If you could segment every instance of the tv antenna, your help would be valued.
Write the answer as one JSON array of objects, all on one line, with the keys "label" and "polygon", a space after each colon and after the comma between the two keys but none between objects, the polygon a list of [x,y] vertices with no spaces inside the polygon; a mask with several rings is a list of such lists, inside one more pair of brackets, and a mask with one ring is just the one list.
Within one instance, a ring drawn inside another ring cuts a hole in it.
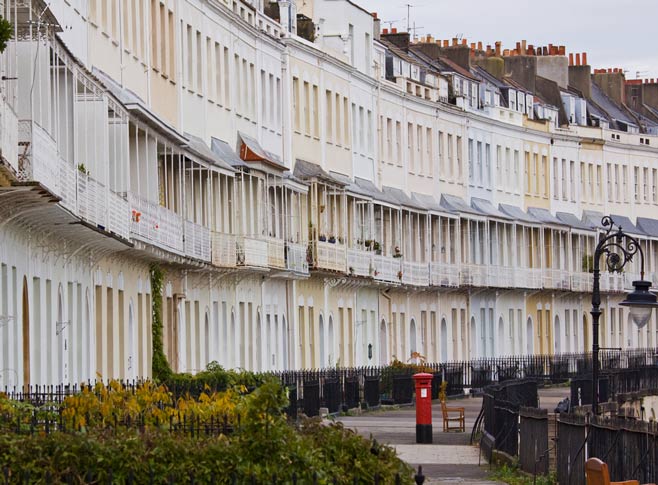
[{"label": "tv antenna", "polygon": [[389,31],[392,29],[392,25],[395,23],[405,20],[406,19],[400,19],[396,20],[389,20],[383,21],[383,23],[388,24],[389,30]]}]

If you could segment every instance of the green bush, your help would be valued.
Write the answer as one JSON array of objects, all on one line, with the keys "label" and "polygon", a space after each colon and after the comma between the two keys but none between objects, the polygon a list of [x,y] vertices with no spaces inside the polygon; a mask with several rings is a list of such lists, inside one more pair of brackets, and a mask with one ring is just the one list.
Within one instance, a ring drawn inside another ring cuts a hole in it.
[{"label": "green bush", "polygon": [[2,17],[0,17],[0,53],[4,52],[7,46],[8,41],[13,37],[14,30],[12,24],[8,21]]},{"label": "green bush", "polygon": [[[309,483],[315,474],[320,484],[353,484],[355,478],[361,483],[372,483],[375,474],[379,474],[382,483],[394,483],[396,474],[400,474],[403,484],[412,484],[412,470],[397,458],[393,449],[363,438],[339,424],[323,424],[319,419],[303,421],[298,427],[289,423],[282,410],[289,404],[285,391],[276,379],[266,379],[251,393],[236,396],[237,424],[229,435],[190,437],[188,433],[172,432],[165,426],[147,426],[143,428],[113,428],[89,423],[82,431],[21,434],[6,431],[0,434],[0,463],[12,473],[10,483],[19,482],[23,473],[30,472],[30,482],[44,483],[48,474],[52,483],[86,483],[87,473],[92,473],[94,483],[107,483],[110,472],[115,483],[124,483],[131,475],[135,483],[168,483],[172,479],[177,483],[189,483],[192,472],[196,483],[210,483],[213,476],[217,483],[229,483],[234,474],[240,484],[253,477],[257,483],[271,482],[274,474],[281,480],[290,480],[294,472],[302,483]],[[144,400],[147,392],[160,393],[159,388],[137,392],[137,400]]]}]

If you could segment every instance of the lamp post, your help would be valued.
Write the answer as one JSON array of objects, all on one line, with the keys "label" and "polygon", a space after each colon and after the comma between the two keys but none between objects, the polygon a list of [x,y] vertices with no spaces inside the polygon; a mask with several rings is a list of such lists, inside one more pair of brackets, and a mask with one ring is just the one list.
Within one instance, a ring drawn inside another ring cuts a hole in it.
[{"label": "lamp post", "polygon": [[592,414],[598,414],[598,385],[599,363],[599,321],[601,313],[600,305],[601,301],[600,288],[600,258],[605,257],[605,266],[609,272],[621,272],[627,262],[632,261],[635,255],[639,253],[640,261],[640,280],[632,283],[634,290],[626,295],[626,299],[619,305],[629,307],[631,317],[638,328],[644,327],[649,321],[653,308],[658,307],[656,295],[650,292],[651,282],[644,280],[644,257],[642,249],[637,239],[623,232],[619,225],[615,230],[615,224],[610,216],[604,216],[602,220],[602,224],[606,231],[600,238],[594,253],[592,307],[591,314],[593,318],[593,337],[592,356],[593,360],[592,375]]}]

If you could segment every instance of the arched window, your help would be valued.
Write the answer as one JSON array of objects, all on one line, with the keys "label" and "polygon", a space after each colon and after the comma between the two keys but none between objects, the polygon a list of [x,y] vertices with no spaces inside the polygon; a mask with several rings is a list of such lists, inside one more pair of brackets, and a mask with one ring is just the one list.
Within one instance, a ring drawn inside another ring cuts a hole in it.
[{"label": "arched window", "polygon": [[448,345],[447,324],[446,319],[442,317],[440,325],[440,344],[441,352],[440,354],[441,362],[448,362]]},{"label": "arched window", "polygon": [[324,325],[324,321],[321,313],[319,316],[319,346],[320,356],[319,354],[320,362],[320,368],[326,367],[326,357],[325,342]]},{"label": "arched window", "polygon": [[379,340],[379,355],[380,357],[379,362],[382,366],[388,364],[388,353],[387,330],[386,322],[383,318],[380,323]]},{"label": "arched window", "polygon": [[534,331],[532,318],[528,317],[526,325],[526,353],[530,355],[534,353]]},{"label": "arched window", "polygon": [[414,318],[412,318],[410,322],[410,356],[414,354],[413,353],[417,352],[417,340],[416,323]]},{"label": "arched window", "polygon": [[554,322],[554,329],[553,333],[554,341],[554,354],[558,354],[562,352],[561,341],[561,329],[559,317],[558,315],[555,315]]}]

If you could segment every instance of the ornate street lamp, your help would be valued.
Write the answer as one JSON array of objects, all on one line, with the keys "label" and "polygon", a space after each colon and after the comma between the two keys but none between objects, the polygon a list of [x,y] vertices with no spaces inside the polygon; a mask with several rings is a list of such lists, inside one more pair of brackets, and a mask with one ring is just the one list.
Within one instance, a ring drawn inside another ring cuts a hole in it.
[{"label": "ornate street lamp", "polygon": [[593,318],[593,339],[592,356],[593,360],[592,375],[592,414],[598,414],[599,335],[599,319],[601,314],[600,305],[601,301],[600,290],[600,260],[603,255],[605,259],[605,266],[609,272],[621,272],[627,262],[631,261],[637,253],[640,257],[640,280],[632,283],[634,288],[632,292],[627,294],[626,298],[620,305],[629,307],[631,317],[638,328],[644,327],[650,319],[653,309],[658,307],[656,295],[650,292],[651,283],[644,280],[644,257],[642,249],[637,239],[623,232],[619,225],[615,230],[615,224],[610,216],[604,216],[602,220],[602,224],[606,231],[600,238],[594,254],[592,306],[591,314]]}]

